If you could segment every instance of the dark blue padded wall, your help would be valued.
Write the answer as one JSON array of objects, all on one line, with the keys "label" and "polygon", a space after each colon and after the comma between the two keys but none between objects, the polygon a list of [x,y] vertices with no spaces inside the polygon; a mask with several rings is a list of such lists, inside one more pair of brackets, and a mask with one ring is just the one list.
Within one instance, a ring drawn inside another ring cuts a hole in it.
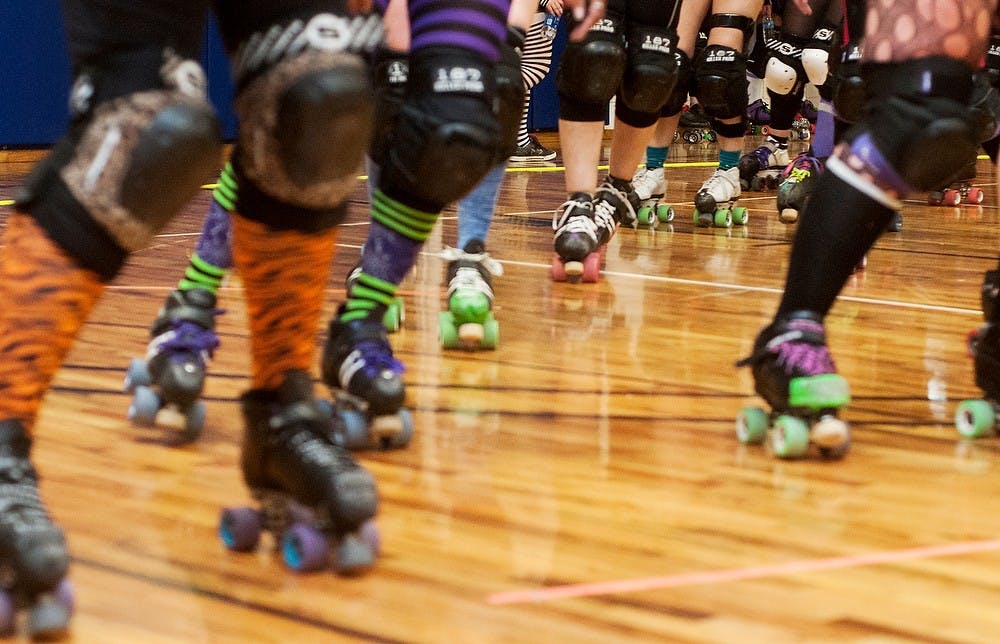
[{"label": "dark blue padded wall", "polygon": [[[49,145],[57,140],[67,128],[69,86],[72,80],[58,0],[0,0],[0,122],[0,147],[24,147]],[[236,119],[229,108],[232,90],[226,57],[213,22],[206,31],[203,61],[209,76],[210,94],[222,120],[224,134],[228,139],[235,135]]]}]

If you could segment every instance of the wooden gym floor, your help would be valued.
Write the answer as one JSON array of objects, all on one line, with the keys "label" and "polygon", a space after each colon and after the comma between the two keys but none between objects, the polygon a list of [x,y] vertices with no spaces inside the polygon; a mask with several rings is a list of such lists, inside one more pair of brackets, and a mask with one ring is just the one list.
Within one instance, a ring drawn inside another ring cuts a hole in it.
[{"label": "wooden gym floor", "polygon": [[[996,266],[1000,227],[995,176],[988,160],[980,160],[977,183],[988,194],[981,207],[931,207],[921,199],[907,201],[902,232],[886,234],[845,289],[827,321],[831,347],[852,392],[853,452],[842,462],[782,461],[736,440],[733,420],[742,406],[755,403],[749,371],[734,368],[778,303],[794,228],[777,222],[773,193],[746,193],[751,218],[746,229],[695,229],[690,222],[692,196],[711,169],[715,147],[683,144],[671,148],[668,195],[678,206],[677,220],[656,230],[622,230],[612,242],[599,284],[554,283],[548,278],[551,212],[564,198],[561,157],[551,164],[509,169],[489,244],[506,271],[495,283],[501,340],[498,350],[469,353],[438,348],[437,317],[443,306],[443,261],[434,254],[456,238],[455,211],[448,209],[404,289],[407,317],[393,344],[404,363],[417,434],[407,449],[359,455],[378,480],[383,554],[373,571],[359,578],[289,572],[274,553],[230,554],[215,535],[220,508],[249,501],[237,467],[241,425],[236,399],[247,383],[247,330],[238,275],[222,290],[221,347],[210,370],[207,426],[197,444],[179,445],[175,428],[135,429],[127,420],[122,378],[129,359],[144,354],[149,323],[192,252],[211,193],[204,190],[148,249],[135,255],[93,313],[44,406],[35,452],[48,505],[69,536],[77,601],[74,642],[288,642],[369,641],[428,642],[992,642],[1000,628],[1000,438],[960,441],[951,421],[958,402],[977,395],[964,338],[981,320],[979,293],[983,271]],[[343,282],[368,231],[364,187],[359,179],[329,281],[328,316],[344,296]],[[0,218],[29,166],[30,154],[0,151]],[[554,134],[541,141],[558,148]]]}]

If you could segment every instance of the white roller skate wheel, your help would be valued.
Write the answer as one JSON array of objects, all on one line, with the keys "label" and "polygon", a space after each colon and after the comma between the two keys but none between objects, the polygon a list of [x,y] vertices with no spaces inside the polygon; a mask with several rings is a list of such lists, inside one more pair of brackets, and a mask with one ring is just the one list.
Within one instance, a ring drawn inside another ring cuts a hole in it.
[{"label": "white roller skate wheel", "polygon": [[477,345],[482,341],[484,334],[484,330],[482,324],[472,323],[464,323],[458,327],[458,337],[464,344]]},{"label": "white roller skate wheel", "polygon": [[849,435],[847,423],[840,419],[831,416],[822,418],[816,423],[812,427],[810,431],[810,441],[820,447],[831,448],[837,447],[845,443],[849,440]]},{"label": "white roller skate wheel", "polygon": [[564,263],[564,269],[567,276],[582,276],[584,270],[584,266],[582,261],[568,261]]}]

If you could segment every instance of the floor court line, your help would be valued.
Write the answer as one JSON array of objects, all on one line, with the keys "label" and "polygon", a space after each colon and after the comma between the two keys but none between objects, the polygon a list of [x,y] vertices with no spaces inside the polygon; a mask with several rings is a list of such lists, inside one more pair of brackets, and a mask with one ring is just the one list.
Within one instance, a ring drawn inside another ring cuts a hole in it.
[{"label": "floor court line", "polygon": [[493,605],[507,605],[544,602],[562,599],[588,597],[712,584],[726,583],[798,574],[847,569],[950,556],[956,556],[990,552],[1000,550],[1000,539],[982,541],[960,542],[899,550],[877,552],[820,559],[809,559],[762,566],[684,573],[673,575],[554,586],[538,589],[516,590],[493,593],[486,597],[486,603]]}]

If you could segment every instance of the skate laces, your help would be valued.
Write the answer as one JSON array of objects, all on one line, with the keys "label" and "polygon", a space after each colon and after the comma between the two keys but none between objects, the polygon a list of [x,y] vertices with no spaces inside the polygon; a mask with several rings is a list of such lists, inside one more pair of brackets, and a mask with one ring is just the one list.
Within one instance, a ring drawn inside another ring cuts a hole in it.
[{"label": "skate laces", "polygon": [[393,356],[391,349],[385,342],[376,340],[360,340],[344,360],[339,370],[340,384],[346,389],[356,373],[361,372],[368,378],[373,379],[379,377],[388,372],[398,376],[405,371],[405,366]]},{"label": "skate laces", "polygon": [[0,460],[0,517],[9,516],[14,512],[23,517],[49,517],[39,495],[37,487],[37,476],[33,466],[27,459],[13,456],[2,456]]},{"label": "skate laces", "polygon": [[147,352],[147,362],[158,354],[168,352],[173,354],[182,353],[199,353],[205,361],[214,355],[214,350],[221,344],[213,329],[206,329],[195,323],[187,321],[180,321],[171,329],[151,339]]},{"label": "skate laces", "polygon": [[[595,218],[599,224],[613,232],[616,221],[635,228],[638,221],[637,213],[626,193],[606,182],[595,190],[594,208]],[[609,216],[612,220],[610,224],[606,223]]]},{"label": "skate laces", "polygon": [[503,267],[501,263],[490,256],[487,252],[477,253],[468,253],[460,249],[445,246],[440,252],[438,256],[448,261],[465,261],[474,262],[482,266],[491,274],[495,276],[499,276],[503,275]]},{"label": "skate laces", "polygon": [[737,366],[760,363],[766,359],[773,358],[778,366],[791,376],[811,376],[835,373],[835,366],[825,341],[825,333],[822,324],[812,320],[796,319],[788,322],[780,332],[769,340],[751,356],[739,362]]},{"label": "skate laces", "polygon": [[448,294],[449,298],[455,292],[460,290],[465,291],[474,291],[481,292],[492,301],[494,296],[492,289],[488,283],[484,280],[478,269],[473,266],[462,266],[457,269],[455,274],[449,283]]},{"label": "skate laces", "polygon": [[822,163],[815,157],[804,154],[800,154],[793,159],[785,168],[782,173],[782,177],[801,182],[812,174],[819,173],[822,169]]},{"label": "skate laces", "polygon": [[751,155],[756,158],[759,168],[768,168],[771,164],[771,159],[776,156],[775,150],[765,144],[752,151]]},{"label": "skate laces", "polygon": [[566,233],[585,233],[596,245],[598,241],[597,226],[592,214],[594,205],[574,200],[567,200],[554,212],[552,224],[556,239]]}]

